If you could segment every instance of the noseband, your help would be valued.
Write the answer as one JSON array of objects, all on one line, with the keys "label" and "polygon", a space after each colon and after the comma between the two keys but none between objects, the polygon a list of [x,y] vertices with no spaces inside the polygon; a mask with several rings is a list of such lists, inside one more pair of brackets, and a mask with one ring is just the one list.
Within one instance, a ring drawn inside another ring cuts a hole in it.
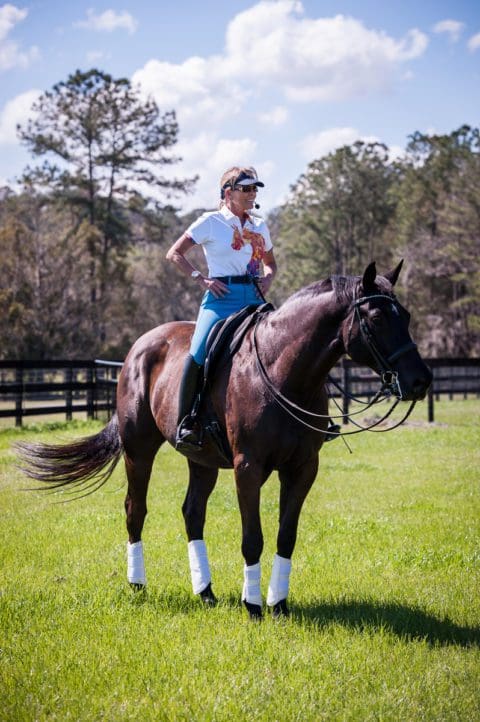
[{"label": "noseband", "polygon": [[402,398],[402,393],[398,379],[398,374],[391,365],[406,353],[417,348],[417,345],[412,341],[405,344],[400,347],[387,357],[382,353],[374,336],[365,318],[362,318],[360,311],[361,306],[373,300],[386,300],[392,304],[398,315],[397,302],[394,298],[384,294],[374,294],[376,295],[364,296],[353,301],[352,305],[353,309],[352,317],[347,336],[347,351],[350,344],[350,340],[354,319],[358,320],[361,337],[363,342],[377,365],[377,370],[381,377],[383,386],[396,396],[400,401]]}]

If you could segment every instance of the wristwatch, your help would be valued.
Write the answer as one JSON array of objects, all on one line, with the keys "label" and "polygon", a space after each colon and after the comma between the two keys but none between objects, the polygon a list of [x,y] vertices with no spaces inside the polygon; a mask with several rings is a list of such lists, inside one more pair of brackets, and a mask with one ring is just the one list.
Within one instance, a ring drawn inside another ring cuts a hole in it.
[{"label": "wristwatch", "polygon": [[198,270],[193,270],[191,273],[191,277],[194,279],[196,279],[200,277],[202,275],[200,271]]}]

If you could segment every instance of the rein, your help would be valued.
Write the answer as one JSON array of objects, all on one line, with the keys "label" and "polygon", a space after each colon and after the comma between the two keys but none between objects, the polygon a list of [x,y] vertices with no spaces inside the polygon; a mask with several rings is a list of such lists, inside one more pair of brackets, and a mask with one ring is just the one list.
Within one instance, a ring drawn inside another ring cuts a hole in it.
[{"label": "rein", "polygon": [[[353,302],[353,313],[347,338],[350,338],[354,317],[358,318],[362,337],[379,367],[382,380],[382,385],[370,402],[365,403],[365,408],[359,411],[348,415],[348,419],[356,426],[357,430],[346,432],[333,432],[334,435],[347,436],[360,433],[364,431],[386,432],[396,428],[406,421],[415,407],[416,401],[412,401],[407,411],[401,420],[387,429],[374,429],[389,417],[402,399],[402,395],[398,380],[398,375],[391,367],[390,363],[417,346],[413,342],[406,344],[392,354],[386,359],[378,348],[367,324],[360,316],[359,307],[373,298],[380,298],[395,302],[392,298],[383,294],[378,294],[374,296],[363,297]],[[257,329],[261,319],[259,318],[253,327],[253,343],[257,368],[261,378],[276,403],[293,418],[302,425],[316,432],[327,435],[333,433],[311,424],[298,416],[296,412],[300,413],[312,418],[320,419],[341,418],[324,414],[319,414],[308,410],[296,404],[281,393],[270,380],[259,354],[257,338]],[[354,421],[351,416],[363,413],[368,409],[387,398],[387,392],[395,394],[396,400],[388,412],[382,417],[368,426],[364,427]],[[343,393],[343,389],[330,378],[329,380]],[[353,400],[357,400],[354,396],[350,396]]]}]

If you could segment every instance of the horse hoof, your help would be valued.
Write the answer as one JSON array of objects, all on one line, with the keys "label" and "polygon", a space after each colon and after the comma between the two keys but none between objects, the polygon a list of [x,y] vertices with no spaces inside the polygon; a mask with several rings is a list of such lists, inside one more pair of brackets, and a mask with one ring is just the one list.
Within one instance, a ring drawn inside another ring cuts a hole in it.
[{"label": "horse hoof", "polygon": [[286,599],[284,599],[275,604],[272,608],[272,615],[273,619],[278,619],[285,618],[289,617],[290,612],[287,606]]},{"label": "horse hoof", "polygon": [[263,618],[262,607],[259,605],[249,603],[245,600],[242,601],[249,614],[250,620],[255,621],[261,621]]},{"label": "horse hoof", "polygon": [[137,593],[138,592],[144,591],[146,588],[146,586],[144,584],[140,583],[132,583],[134,582],[130,583],[130,586],[133,591]]},{"label": "horse hoof", "polygon": [[215,606],[217,603],[217,599],[214,594],[210,582],[205,589],[201,591],[199,595],[201,599],[205,606]]}]

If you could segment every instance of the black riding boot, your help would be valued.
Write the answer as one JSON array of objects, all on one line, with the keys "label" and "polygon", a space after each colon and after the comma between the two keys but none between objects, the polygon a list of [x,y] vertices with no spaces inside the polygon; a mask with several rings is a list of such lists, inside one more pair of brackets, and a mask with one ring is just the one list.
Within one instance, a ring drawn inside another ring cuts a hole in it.
[{"label": "black riding boot", "polygon": [[195,402],[199,393],[203,376],[203,366],[196,363],[192,356],[188,355],[184,366],[179,395],[179,407],[177,425],[178,423],[175,447],[184,450],[193,449],[198,450],[202,446],[201,431],[195,420],[194,410]]}]

